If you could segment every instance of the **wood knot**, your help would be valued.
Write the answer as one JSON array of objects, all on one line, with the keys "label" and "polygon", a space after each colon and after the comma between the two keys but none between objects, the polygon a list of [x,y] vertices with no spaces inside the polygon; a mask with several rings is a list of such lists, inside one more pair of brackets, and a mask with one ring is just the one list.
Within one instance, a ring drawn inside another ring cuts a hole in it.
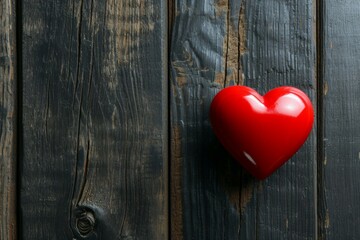
[{"label": "wood knot", "polygon": [[86,237],[91,233],[94,231],[95,226],[96,222],[94,214],[92,210],[88,209],[82,209],[81,213],[80,211],[76,218],[76,226],[77,230],[82,237]]}]

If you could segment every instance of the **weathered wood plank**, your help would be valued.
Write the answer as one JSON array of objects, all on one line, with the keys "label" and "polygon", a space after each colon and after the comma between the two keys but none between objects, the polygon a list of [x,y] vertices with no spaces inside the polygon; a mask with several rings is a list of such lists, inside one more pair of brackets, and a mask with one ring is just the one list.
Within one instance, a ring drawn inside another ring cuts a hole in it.
[{"label": "weathered wood plank", "polygon": [[[311,0],[299,1],[280,1],[276,0],[264,1],[256,1],[246,0],[246,37],[247,41],[246,50],[242,58],[245,77],[245,85],[255,88],[258,92],[263,93],[277,86],[288,85],[296,87],[307,93],[315,107],[316,103],[315,60],[315,36],[313,36],[313,5],[316,3]],[[248,230],[252,234],[256,234],[257,239],[314,239],[316,235],[316,218],[315,187],[316,177],[315,172],[316,158],[316,129],[315,127],[305,144],[291,160],[265,181],[255,184],[253,195],[253,201],[250,201],[250,206],[245,209],[243,217],[246,227],[241,230],[241,236],[249,236]],[[252,221],[247,222],[248,215]]]},{"label": "weathered wood plank", "polygon": [[[208,109],[211,101],[216,92],[225,84],[225,64],[227,45],[227,37],[228,5],[227,1],[185,1],[179,0],[174,2],[174,19],[172,30],[170,61],[171,68],[171,173],[172,239],[236,239],[238,234],[238,226],[240,222],[240,217],[237,207],[232,205],[227,194],[227,185],[232,184],[237,185],[226,180],[222,175],[230,162],[225,163],[220,161],[226,154],[217,142],[211,130],[208,115]],[[237,195],[233,200],[237,206],[239,200]],[[233,74],[238,74],[236,69]]]},{"label": "weathered wood plank", "polygon": [[166,239],[168,234],[167,183],[167,147],[168,143],[167,130],[167,24],[166,1],[148,0],[102,1],[22,0],[23,16],[23,153],[20,164],[21,178],[21,202],[22,239]]},{"label": "weathered wood plank", "polygon": [[15,1],[11,0],[0,0],[0,239],[16,240],[17,236],[16,211],[16,145],[17,106],[16,108],[17,100],[17,68],[16,61],[17,57],[16,44],[16,26]]},{"label": "weathered wood plank", "polygon": [[360,209],[360,181],[359,177],[360,167],[360,102],[358,97],[360,93],[360,53],[359,49],[360,39],[360,2],[351,0],[329,0],[323,7],[323,53],[324,117],[324,156],[322,160],[323,168],[323,191],[319,200],[323,215],[320,223],[319,239],[358,239],[360,235],[359,221]]},{"label": "weathered wood plank", "polygon": [[243,83],[264,93],[274,87],[282,85],[291,85],[306,91],[315,104],[314,44],[312,30],[312,1],[244,1],[190,1],[176,0],[175,5],[170,57],[171,71],[171,153],[172,236],[176,239],[314,239],[316,234],[315,189],[314,169],[315,165],[315,133],[290,162],[265,181],[259,182],[250,177],[228,156],[215,138],[211,130],[208,117],[208,111],[211,100],[218,91],[225,86]]}]

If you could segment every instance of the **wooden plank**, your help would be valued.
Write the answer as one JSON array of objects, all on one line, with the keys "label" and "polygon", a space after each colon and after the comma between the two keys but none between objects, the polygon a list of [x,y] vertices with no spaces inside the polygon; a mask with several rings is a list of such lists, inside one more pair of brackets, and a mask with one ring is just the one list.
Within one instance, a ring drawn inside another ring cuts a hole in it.
[{"label": "wooden plank", "polygon": [[359,223],[360,207],[360,181],[359,177],[360,167],[360,114],[359,110],[360,104],[358,97],[360,93],[360,84],[359,80],[360,74],[360,53],[358,46],[360,42],[360,27],[359,23],[360,11],[360,2],[349,0],[329,0],[323,7],[323,53],[324,115],[324,156],[322,160],[323,168],[322,181],[323,191],[319,202],[322,207],[322,215],[319,234],[319,239],[358,239],[360,235]]},{"label": "wooden plank", "polygon": [[212,133],[208,117],[209,105],[215,94],[225,86],[244,83],[262,93],[281,85],[292,85],[305,91],[315,101],[314,43],[312,29],[313,6],[311,0],[301,1],[190,1],[176,0],[175,4],[170,57],[171,71],[171,169],[172,227],[171,232],[173,239],[314,239],[316,234],[315,187],[315,130],[307,142],[291,161],[264,182],[257,181],[236,165],[220,145]]},{"label": "wooden plank", "polygon": [[[217,142],[210,128],[208,113],[210,102],[217,91],[224,85],[227,38],[228,5],[227,1],[189,1],[177,0],[174,4],[174,19],[172,30],[170,61],[171,65],[171,190],[172,221],[171,226],[171,233],[172,239],[236,239],[238,234],[238,226],[240,222],[240,217],[237,207],[230,204],[227,192],[227,185],[232,184],[237,188],[237,183],[232,183],[222,176],[223,172],[230,168],[230,161],[226,162],[216,161],[222,158],[225,153]],[[233,199],[236,205],[239,200],[237,194]],[[237,75],[237,70],[232,72]]]},{"label": "wooden plank", "polygon": [[167,25],[166,1],[151,0],[144,2],[140,0],[105,1],[22,0],[23,16],[23,153],[20,164],[21,180],[20,198],[22,226],[21,239],[166,239],[168,234],[167,153],[168,138],[167,133]]},{"label": "wooden plank", "polygon": [[15,1],[11,0],[0,0],[0,239],[16,240],[17,236],[16,213],[16,162],[17,158],[16,153],[17,140],[16,136],[17,114],[17,88],[17,70],[16,61],[17,57],[16,46],[16,20]]},{"label": "wooden plank", "polygon": [[[304,91],[312,100],[315,107],[316,103],[315,58],[315,37],[313,33],[313,7],[316,3],[311,0],[299,1],[250,1],[246,2],[247,50],[243,57],[243,63],[245,78],[245,85],[252,87],[262,94],[273,88],[283,85],[288,85],[296,87]],[[289,162],[281,168],[273,175],[265,181],[255,184],[253,200],[245,211],[243,219],[246,221],[248,215],[255,216],[256,229],[250,224],[254,222],[247,223],[241,232],[242,236],[249,236],[248,230],[252,234],[256,234],[257,239],[314,239],[316,235],[316,214],[315,191],[316,176],[315,172],[316,158],[316,128],[314,128],[308,140]]]}]

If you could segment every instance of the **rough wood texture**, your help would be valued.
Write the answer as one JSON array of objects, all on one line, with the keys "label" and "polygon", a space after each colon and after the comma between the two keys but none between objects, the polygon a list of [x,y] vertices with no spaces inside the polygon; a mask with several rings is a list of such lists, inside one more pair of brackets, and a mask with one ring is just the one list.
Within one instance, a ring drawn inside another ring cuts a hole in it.
[{"label": "rough wood texture", "polygon": [[171,67],[171,167],[172,226],[171,235],[175,239],[314,239],[316,232],[315,189],[314,169],[315,165],[315,131],[300,151],[282,168],[267,180],[259,182],[250,177],[228,156],[215,138],[211,130],[208,117],[208,111],[211,100],[218,91],[225,86],[244,83],[262,93],[280,85],[291,85],[306,91],[313,100],[315,96],[314,59],[314,44],[312,30],[313,5],[311,0],[301,1],[254,1],[250,0],[234,1],[219,0],[205,1],[190,1],[176,0],[173,20],[170,61]]},{"label": "rough wood texture", "polygon": [[323,16],[324,21],[323,34],[323,64],[324,106],[324,156],[322,160],[323,168],[322,198],[319,200],[323,215],[320,223],[320,239],[359,239],[360,233],[359,223],[360,207],[360,180],[359,176],[360,168],[360,103],[359,99],[360,89],[359,77],[360,73],[360,53],[359,49],[360,39],[360,27],[359,23],[360,13],[360,2],[351,0],[331,0],[324,3]]},{"label": "rough wood texture", "polygon": [[167,147],[168,143],[167,128],[167,24],[166,1],[144,0],[104,1],[23,0],[23,103],[23,152],[20,163],[21,184],[20,195],[22,230],[20,239],[167,239],[168,234],[167,183]]},{"label": "rough wood texture", "polygon": [[[208,110],[210,102],[215,94],[225,83],[225,67],[227,36],[228,3],[224,1],[184,1],[180,0],[174,2],[174,21],[172,29],[171,52],[170,56],[171,72],[171,170],[172,181],[171,188],[172,239],[236,239],[238,234],[238,226],[240,222],[240,217],[236,206],[231,205],[227,193],[229,184],[235,184],[230,181],[224,181],[223,175],[229,162],[224,163],[219,160],[227,155],[217,142],[211,130],[208,117]],[[239,200],[236,195],[234,200],[237,205]]]},{"label": "rough wood texture", "polygon": [[17,78],[16,69],[16,26],[15,1],[11,0],[0,0],[0,239],[15,240],[17,236],[16,219],[16,120],[16,95],[16,82]]},{"label": "rough wood texture", "polygon": [[[313,34],[313,4],[312,0],[282,1],[273,0],[269,1],[255,1],[247,0],[246,5],[246,11],[247,41],[246,52],[243,57],[243,63],[245,78],[245,85],[255,88],[262,94],[275,87],[282,85],[289,85],[294,86],[306,92],[316,107],[315,56],[315,40]],[[247,239],[256,234],[257,239],[314,239],[316,235],[315,184],[316,180],[315,168],[316,162],[316,126],[313,130],[308,140],[290,161],[264,182],[256,183],[254,189],[253,199],[245,210],[242,218],[246,227],[241,230],[242,235]]]}]

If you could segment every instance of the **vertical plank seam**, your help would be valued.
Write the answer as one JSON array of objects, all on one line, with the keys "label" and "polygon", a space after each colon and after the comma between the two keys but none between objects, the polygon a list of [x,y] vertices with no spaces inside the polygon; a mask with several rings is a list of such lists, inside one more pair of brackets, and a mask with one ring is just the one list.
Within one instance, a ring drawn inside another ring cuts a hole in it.
[{"label": "vertical plank seam", "polygon": [[[242,15],[241,15],[245,4],[243,0],[242,0],[240,4],[240,6],[238,16],[238,64],[238,72],[237,81],[236,85],[243,85],[243,80],[241,84],[240,83],[240,74],[243,74],[243,69],[241,55],[242,57],[241,45],[241,41],[247,41],[241,39],[245,38],[244,34],[243,34],[245,30],[240,29],[243,20],[242,19]],[[239,222],[238,233],[238,237],[240,240],[241,226],[241,222],[243,219],[243,215],[241,207],[242,205],[242,193],[241,189],[243,188],[243,184],[241,182],[238,190],[239,194],[238,198],[239,206]],[[243,171],[241,174],[241,178],[243,181]]]},{"label": "vertical plank seam", "polygon": [[166,21],[167,27],[166,44],[167,54],[166,52],[167,61],[166,65],[167,69],[166,79],[167,83],[167,108],[166,106],[167,112],[167,122],[166,120],[167,126],[167,159],[168,163],[167,170],[168,171],[167,176],[168,185],[167,187],[168,195],[167,193],[168,209],[168,239],[170,240],[172,237],[172,213],[171,211],[172,207],[171,196],[172,198],[171,185],[172,185],[171,178],[172,171],[171,166],[171,161],[172,157],[171,155],[172,151],[171,144],[172,137],[171,128],[172,128],[171,121],[171,49],[172,31],[174,18],[175,8],[174,0],[168,0],[166,9],[168,13],[163,15],[167,17]]},{"label": "vertical plank seam", "polygon": [[323,97],[324,97],[323,90],[323,71],[324,37],[324,23],[323,19],[324,15],[324,4],[323,0],[316,0],[316,84],[317,88],[316,95],[317,119],[316,117],[317,131],[317,144],[316,148],[317,152],[317,163],[316,167],[317,169],[316,182],[317,180],[316,189],[316,196],[317,218],[316,235],[317,239],[321,240],[325,239],[324,230],[324,214],[325,210],[324,181],[323,182],[324,176],[324,141],[323,143],[324,135],[324,120]]},{"label": "vertical plank seam", "polygon": [[225,57],[224,62],[225,60],[224,67],[224,78],[223,87],[224,89],[227,85],[227,80],[228,64],[228,60],[229,46],[229,42],[230,32],[229,34],[230,26],[230,3],[228,0],[227,5],[226,23],[226,50]]},{"label": "vertical plank seam", "polygon": [[16,176],[15,177],[16,181],[15,185],[16,189],[16,204],[15,202],[16,210],[16,231],[15,229],[16,235],[13,239],[21,239],[22,233],[21,205],[20,203],[21,189],[21,167],[20,161],[22,160],[23,152],[23,128],[22,121],[23,123],[22,115],[23,109],[22,105],[23,99],[22,92],[23,94],[23,87],[22,50],[23,47],[22,42],[23,27],[22,26],[23,19],[22,12],[22,0],[15,0],[15,11],[16,17],[15,21],[16,43],[15,42],[16,50],[16,90],[15,88],[16,102],[15,104],[16,108],[16,123],[15,127],[16,131],[15,136],[16,136],[15,161]]}]

